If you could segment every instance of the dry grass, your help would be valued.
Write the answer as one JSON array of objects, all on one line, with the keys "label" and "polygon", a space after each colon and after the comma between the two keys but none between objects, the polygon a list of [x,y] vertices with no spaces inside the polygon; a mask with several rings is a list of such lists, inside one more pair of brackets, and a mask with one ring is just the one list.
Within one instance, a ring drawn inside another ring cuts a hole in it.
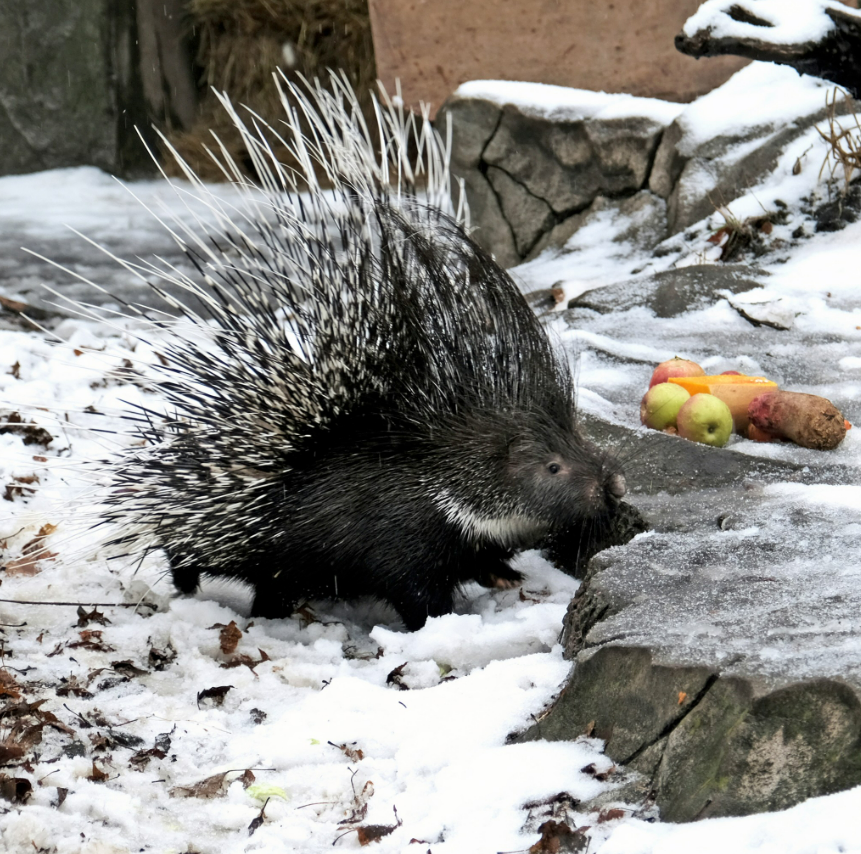
[{"label": "dry grass", "polygon": [[[171,134],[170,142],[197,173],[207,180],[224,180],[203,147],[212,145],[212,131],[216,134],[237,162],[250,172],[247,155],[238,133],[213,94],[212,89],[226,92],[234,104],[246,106],[277,128],[283,110],[272,75],[278,68],[290,79],[326,77],[330,69],[344,73],[358,95],[366,115],[370,115],[370,91],[375,85],[376,73],[367,0],[187,0],[188,24],[198,46],[197,62],[202,71],[200,81],[202,92],[197,121],[189,132]],[[277,154],[287,156],[276,144]],[[168,170],[177,173],[176,166],[168,166]]]},{"label": "dry grass", "polygon": [[848,122],[848,127],[843,126],[837,116],[837,107],[841,95],[843,95],[842,103],[848,107],[852,102],[851,98],[835,87],[830,96],[826,95],[827,114],[826,119],[828,125],[827,130],[817,126],[817,131],[829,146],[819,174],[820,179],[826,170],[829,174],[829,178],[833,182],[839,167],[842,167],[844,183],[843,193],[847,191],[856,171],[861,169],[861,126],[857,112],[853,109],[847,109],[845,118]]}]

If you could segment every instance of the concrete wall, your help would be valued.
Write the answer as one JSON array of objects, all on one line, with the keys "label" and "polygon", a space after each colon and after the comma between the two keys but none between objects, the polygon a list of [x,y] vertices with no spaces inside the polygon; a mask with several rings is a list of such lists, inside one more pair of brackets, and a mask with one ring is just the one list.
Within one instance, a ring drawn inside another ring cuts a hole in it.
[{"label": "concrete wall", "polygon": [[698,61],[677,53],[672,42],[686,19],[698,8],[701,0],[613,0],[609,2],[588,2],[584,0],[369,0],[378,74],[390,92],[399,77],[408,103],[429,102],[435,111],[460,83],[473,79],[521,80],[612,92],[621,92],[687,102],[721,84],[746,62],[732,56]]}]

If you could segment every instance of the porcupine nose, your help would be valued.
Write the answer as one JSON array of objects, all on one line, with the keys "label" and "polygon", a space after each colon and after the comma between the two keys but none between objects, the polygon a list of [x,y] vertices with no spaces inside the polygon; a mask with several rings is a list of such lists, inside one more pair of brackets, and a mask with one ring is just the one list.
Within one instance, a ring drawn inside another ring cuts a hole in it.
[{"label": "porcupine nose", "polygon": [[607,481],[606,489],[607,495],[616,501],[620,501],[625,496],[627,489],[625,476],[620,472],[615,472]]}]

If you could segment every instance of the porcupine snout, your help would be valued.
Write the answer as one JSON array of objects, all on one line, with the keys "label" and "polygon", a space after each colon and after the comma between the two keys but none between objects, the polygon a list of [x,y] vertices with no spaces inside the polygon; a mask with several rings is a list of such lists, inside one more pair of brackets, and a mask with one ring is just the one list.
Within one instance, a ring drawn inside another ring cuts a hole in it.
[{"label": "porcupine snout", "polygon": [[623,499],[627,492],[627,487],[625,475],[614,458],[601,455],[597,469],[591,475],[587,475],[586,479],[588,484],[584,491],[586,495],[587,514],[609,512]]},{"label": "porcupine snout", "polygon": [[617,502],[624,498],[627,492],[626,479],[624,473],[620,470],[616,470],[611,472],[606,481],[605,489],[606,493],[609,497]]}]

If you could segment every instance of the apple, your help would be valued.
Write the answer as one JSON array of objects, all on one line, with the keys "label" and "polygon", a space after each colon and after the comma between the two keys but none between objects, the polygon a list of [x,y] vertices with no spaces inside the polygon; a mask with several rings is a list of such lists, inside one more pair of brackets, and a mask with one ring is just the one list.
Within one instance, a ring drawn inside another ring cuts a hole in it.
[{"label": "apple", "polygon": [[673,359],[663,362],[656,367],[652,375],[649,385],[650,388],[658,384],[666,382],[671,377],[679,377],[702,376],[706,374],[701,366],[692,361],[674,357]]},{"label": "apple", "polygon": [[726,376],[742,376],[741,372],[733,370],[729,370],[721,372],[721,375]]},{"label": "apple", "polygon": [[677,415],[677,429],[680,436],[687,439],[720,448],[726,444],[733,430],[733,420],[731,411],[728,405],[713,394],[699,393],[691,396],[682,406]]},{"label": "apple", "polygon": [[690,394],[680,386],[669,383],[660,383],[651,387],[641,400],[640,411],[641,423],[650,429],[663,430],[670,428],[675,428],[677,414],[684,403],[690,398]]}]

